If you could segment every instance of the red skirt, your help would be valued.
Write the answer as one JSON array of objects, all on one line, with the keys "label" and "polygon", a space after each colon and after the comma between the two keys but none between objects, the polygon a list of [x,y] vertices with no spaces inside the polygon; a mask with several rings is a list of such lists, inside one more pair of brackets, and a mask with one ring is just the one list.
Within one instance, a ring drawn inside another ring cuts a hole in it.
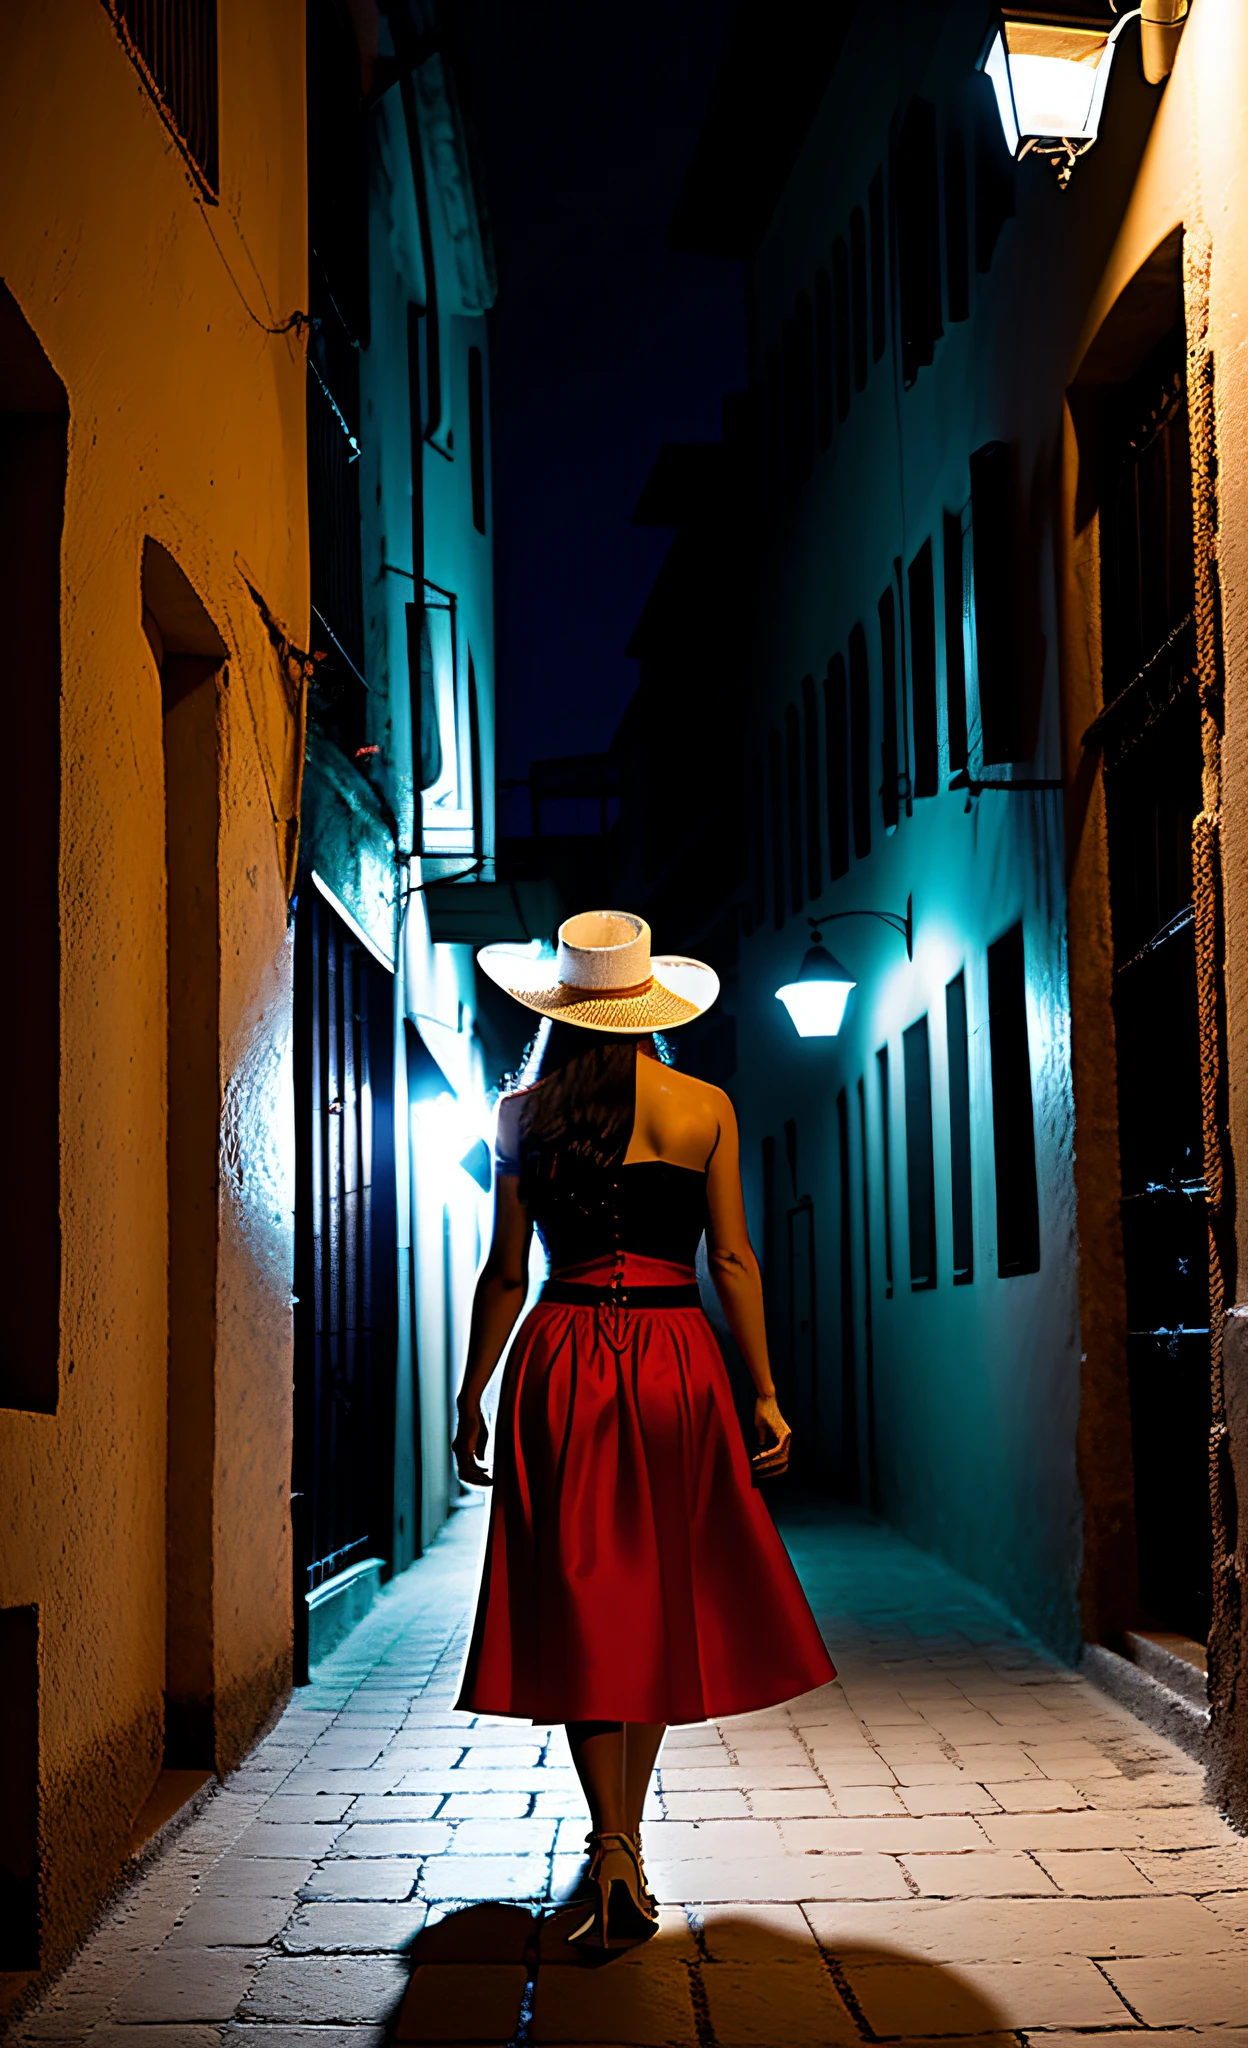
[{"label": "red skirt", "polygon": [[[535,1306],[516,1337],[504,1376],[497,1421],[489,1531],[476,1615],[458,1706],[466,1711],[528,1718],[540,1723],[603,1719],[673,1724],[698,1722],[765,1708],[830,1681],[836,1674],[780,1537],[753,1479],[722,1355],[700,1308],[615,1310],[547,1304]],[[629,1256],[625,1281],[636,1286],[682,1284],[694,1278],[689,1268]],[[604,1285],[611,1266],[594,1262],[559,1275]]]}]

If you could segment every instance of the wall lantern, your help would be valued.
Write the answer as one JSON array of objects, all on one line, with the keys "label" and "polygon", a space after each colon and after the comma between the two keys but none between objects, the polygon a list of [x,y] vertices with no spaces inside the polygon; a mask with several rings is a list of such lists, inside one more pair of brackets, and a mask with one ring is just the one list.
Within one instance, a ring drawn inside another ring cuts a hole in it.
[{"label": "wall lantern", "polygon": [[993,86],[1007,146],[1017,160],[1032,152],[1052,162],[1062,189],[1068,185],[1076,160],[1095,144],[1117,39],[1129,21],[1141,18],[1145,75],[1151,83],[1159,83],[1170,73],[1189,0],[1145,0],[1145,4],[1122,14],[1111,29],[1061,17],[1044,8],[1005,10],[990,31],[979,66]]},{"label": "wall lantern", "polygon": [[783,1003],[800,1037],[836,1036],[840,1030],[850,993],[857,984],[853,975],[825,948],[819,927],[824,923],[847,917],[870,917],[882,922],[905,938],[908,959],[913,959],[913,900],[908,896],[905,914],[871,910],[832,912],[821,918],[809,918],[813,940],[805,955],[797,979],[778,988],[775,998]]}]

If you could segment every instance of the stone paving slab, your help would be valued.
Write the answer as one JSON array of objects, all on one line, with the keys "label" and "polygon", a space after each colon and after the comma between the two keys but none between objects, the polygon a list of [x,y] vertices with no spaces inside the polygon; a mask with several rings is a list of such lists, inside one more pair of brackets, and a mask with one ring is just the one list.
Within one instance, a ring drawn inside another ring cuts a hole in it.
[{"label": "stone paving slab", "polygon": [[124,1893],[13,2040],[63,2048],[380,2048],[385,2040],[581,2048],[828,2048],[886,2038],[913,2048],[1075,2047],[1121,2048],[1148,2039],[1248,2048],[1248,1848],[1203,1801],[1203,1775],[1189,1760],[1031,1642],[985,1596],[878,1524],[811,1512],[789,1528],[794,1556],[842,1673],[840,1681],[779,1708],[668,1734],[643,1829],[651,1879],[664,1904],[659,1939],[594,1971],[566,1944],[570,1916],[557,1911],[583,1870],[584,1813],[562,1730],[457,1714],[454,1705],[484,1520],[472,1509],[457,1515],[423,1561],[389,1589],[223,1789]]}]

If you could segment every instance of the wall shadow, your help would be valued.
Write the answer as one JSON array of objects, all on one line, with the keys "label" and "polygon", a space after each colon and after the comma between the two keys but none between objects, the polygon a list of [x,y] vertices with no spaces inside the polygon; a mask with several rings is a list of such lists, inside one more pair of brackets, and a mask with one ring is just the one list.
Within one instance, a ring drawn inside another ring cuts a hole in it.
[{"label": "wall shadow", "polygon": [[661,2041],[735,2048],[747,2043],[777,2048],[847,2048],[859,2042],[892,2044],[892,2048],[1013,2047],[1019,2037],[983,1989],[967,1973],[883,1944],[835,1933],[836,1905],[818,1908],[830,1930],[818,1942],[802,1932],[798,1907],[710,1907],[692,1928],[682,1908],[664,1908],[661,1933],[644,1947],[593,1960],[566,1939],[584,1918],[584,1906],[559,1906],[543,1913],[499,1900],[457,1910],[421,1932],[409,1949],[410,1981],[387,2038],[397,2048],[444,2048],[472,2041],[482,2048],[538,2048],[542,2043],[594,2044],[594,2048],[634,2048]]}]

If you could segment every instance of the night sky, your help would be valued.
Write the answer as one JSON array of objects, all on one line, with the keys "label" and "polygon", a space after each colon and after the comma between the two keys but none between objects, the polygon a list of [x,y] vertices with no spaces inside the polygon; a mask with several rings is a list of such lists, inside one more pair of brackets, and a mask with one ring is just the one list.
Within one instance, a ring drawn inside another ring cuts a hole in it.
[{"label": "night sky", "polygon": [[[731,0],[645,0],[628,8],[559,0],[535,9],[507,0],[469,0],[465,10],[473,105],[499,266],[499,295],[491,326],[500,778],[524,776],[530,759],[605,749],[636,683],[636,666],[623,652],[670,536],[630,525],[632,509],[663,441],[719,438],[721,392],[744,384],[743,276],[737,263],[668,253],[665,234],[707,102],[732,10]],[[526,806],[504,812],[511,829],[525,829]]]}]

